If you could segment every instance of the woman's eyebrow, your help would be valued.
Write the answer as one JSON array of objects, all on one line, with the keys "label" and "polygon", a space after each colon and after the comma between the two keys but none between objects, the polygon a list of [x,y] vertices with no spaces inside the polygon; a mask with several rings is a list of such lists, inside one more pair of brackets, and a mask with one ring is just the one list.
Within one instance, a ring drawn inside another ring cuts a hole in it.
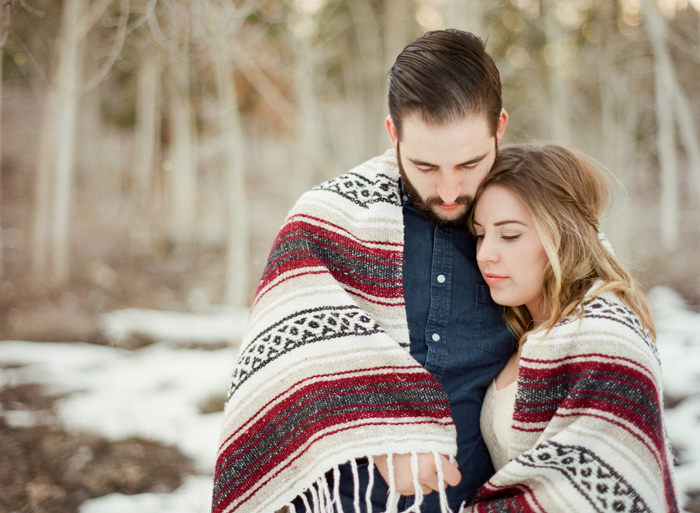
[{"label": "woman's eyebrow", "polygon": [[494,226],[501,226],[505,224],[508,224],[513,223],[523,225],[523,226],[527,226],[526,224],[521,221],[515,220],[503,220],[505,221],[501,221],[494,223]]}]

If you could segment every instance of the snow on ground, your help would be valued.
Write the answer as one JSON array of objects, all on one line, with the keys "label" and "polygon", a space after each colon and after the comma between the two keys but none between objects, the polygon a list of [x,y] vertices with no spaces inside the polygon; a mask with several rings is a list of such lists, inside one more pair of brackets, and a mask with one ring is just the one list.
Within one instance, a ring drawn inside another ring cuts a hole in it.
[{"label": "snow on ground", "polygon": [[201,344],[227,342],[237,343],[242,337],[246,324],[248,311],[244,309],[234,309],[226,308],[206,314],[192,314],[144,309],[130,308],[111,312],[102,316],[100,320],[100,331],[115,345],[120,345],[131,336],[138,335],[146,335],[153,340],[159,341],[164,340],[176,342],[188,342],[195,341]]},{"label": "snow on ground", "polygon": [[[111,338],[116,341],[135,333],[163,341],[135,351],[80,343],[0,342],[0,361],[6,368],[0,370],[0,384],[38,383],[47,386],[49,391],[69,394],[58,403],[59,416],[68,427],[83,431],[92,430],[114,439],[137,435],[176,445],[197,462],[198,475],[188,477],[179,489],[169,494],[111,495],[87,501],[80,508],[80,513],[196,513],[209,511],[214,464],[222,413],[202,414],[199,408],[208,398],[225,394],[237,351],[231,347],[213,351],[180,348],[167,341],[221,341],[239,337],[245,321],[244,314],[221,321],[222,315],[196,315],[138,310],[122,310],[109,315],[104,325],[112,327]],[[658,343],[667,395],[680,403],[666,412],[669,436],[680,459],[676,472],[682,502],[687,498],[687,493],[700,490],[700,339],[700,314],[687,311],[681,298],[669,288],[657,287],[650,292],[659,334]],[[32,421],[25,413],[1,411],[7,421],[23,426]]]},{"label": "snow on ground", "polygon": [[666,417],[668,434],[679,461],[675,471],[681,502],[685,504],[688,492],[700,492],[700,314],[685,310],[685,305],[681,297],[672,290],[664,287],[656,287],[650,291],[650,298],[654,308],[654,314],[658,335],[657,344],[661,360],[665,393],[669,397],[682,402],[666,411]]}]

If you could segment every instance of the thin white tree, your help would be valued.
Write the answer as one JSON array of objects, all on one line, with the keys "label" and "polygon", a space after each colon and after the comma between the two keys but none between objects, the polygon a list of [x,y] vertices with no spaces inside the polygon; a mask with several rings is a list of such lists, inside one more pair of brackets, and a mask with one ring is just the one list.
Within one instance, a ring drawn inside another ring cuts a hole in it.
[{"label": "thin white tree", "polygon": [[551,138],[559,143],[567,145],[571,143],[571,133],[570,112],[571,104],[568,81],[566,76],[567,56],[565,47],[566,43],[565,32],[557,16],[556,10],[557,6],[555,0],[542,0],[540,4],[543,11],[544,30],[546,41],[548,74],[550,97],[550,124]]},{"label": "thin white tree", "polygon": [[[11,21],[14,11],[23,10],[40,17],[45,17],[44,13],[33,8],[23,0],[4,0],[0,6],[0,16],[2,19],[2,25],[0,28],[0,128],[2,125],[3,103],[3,68],[5,52],[5,47],[12,29]],[[2,223],[2,215],[0,215],[0,278],[4,277],[5,271],[4,246]],[[0,155],[2,155],[2,136],[0,131]],[[0,158],[0,177],[2,174],[2,163]],[[0,213],[2,209],[1,193],[0,195]],[[2,180],[0,179],[0,192],[2,189]]]},{"label": "thin white tree", "polygon": [[130,0],[120,0],[121,21],[115,42],[110,54],[96,76],[84,83],[82,73],[83,45],[89,32],[115,0],[98,0],[88,6],[85,0],[66,0],[62,5],[61,27],[56,50],[56,65],[51,83],[46,94],[40,139],[35,187],[35,201],[31,259],[34,276],[38,278],[50,277],[53,283],[58,284],[65,282],[69,275],[70,232],[75,160],[76,127],[80,96],[102,80],[117,59],[123,45]]},{"label": "thin white tree", "polygon": [[641,0],[640,4],[644,17],[646,31],[651,45],[655,64],[657,107],[658,150],[662,176],[661,206],[663,210],[661,214],[661,232],[665,248],[670,250],[676,247],[678,239],[678,190],[677,166],[675,138],[672,134],[677,123],[680,136],[679,140],[687,158],[689,173],[695,183],[696,193],[700,198],[700,141],[693,108],[679,82],[673,61],[667,45],[668,26],[657,5],[650,0]]}]

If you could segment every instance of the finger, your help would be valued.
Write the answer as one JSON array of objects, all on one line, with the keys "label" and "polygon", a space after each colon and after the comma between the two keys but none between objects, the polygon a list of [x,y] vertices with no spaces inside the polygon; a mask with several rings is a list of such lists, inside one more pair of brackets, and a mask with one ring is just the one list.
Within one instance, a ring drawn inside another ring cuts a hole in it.
[{"label": "finger", "polygon": [[450,486],[455,486],[460,483],[461,479],[461,474],[456,463],[452,463],[443,456],[441,454],[441,460],[443,471],[443,475],[445,483]]}]

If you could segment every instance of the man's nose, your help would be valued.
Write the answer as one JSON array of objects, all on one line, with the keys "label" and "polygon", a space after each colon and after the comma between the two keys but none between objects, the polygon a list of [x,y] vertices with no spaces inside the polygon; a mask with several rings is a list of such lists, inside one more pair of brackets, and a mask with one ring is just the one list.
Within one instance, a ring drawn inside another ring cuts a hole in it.
[{"label": "man's nose", "polygon": [[444,203],[449,204],[455,203],[461,192],[461,176],[456,171],[444,171],[440,177],[440,181],[437,187],[437,193]]}]

